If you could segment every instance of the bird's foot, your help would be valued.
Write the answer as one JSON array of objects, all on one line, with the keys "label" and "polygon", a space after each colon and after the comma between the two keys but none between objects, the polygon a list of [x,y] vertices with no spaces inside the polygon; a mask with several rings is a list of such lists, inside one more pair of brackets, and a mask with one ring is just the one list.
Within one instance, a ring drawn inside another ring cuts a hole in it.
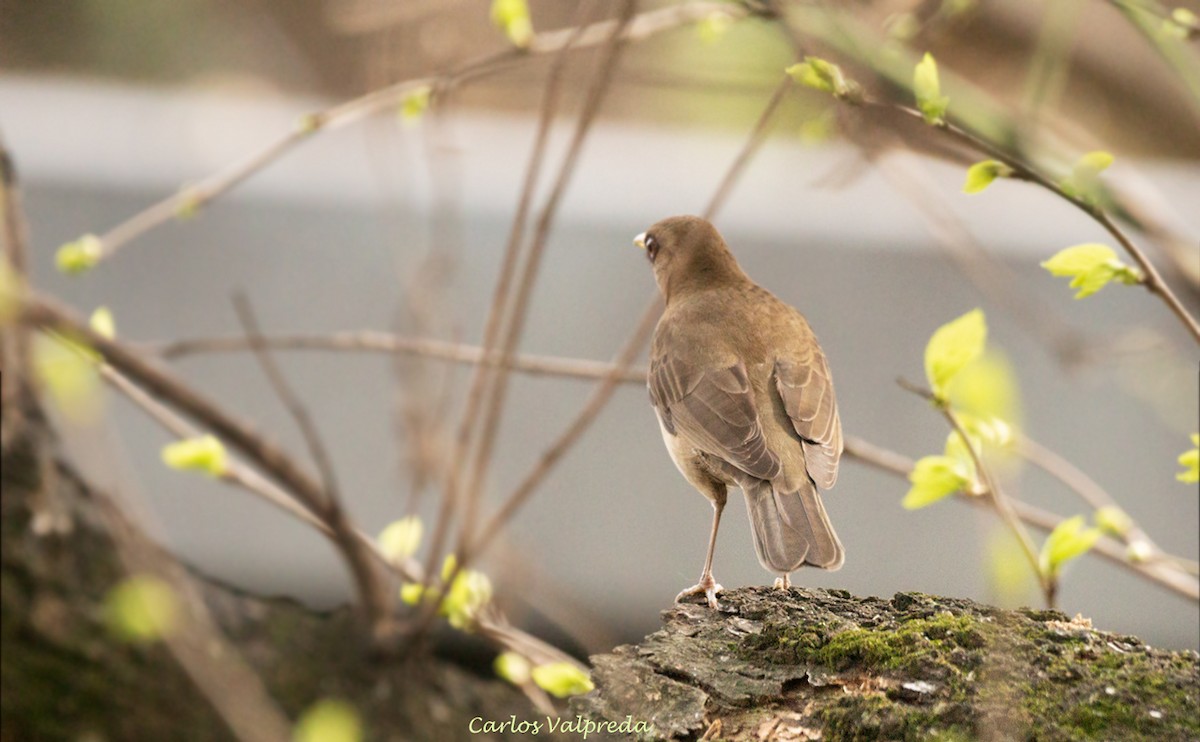
[{"label": "bird's foot", "polygon": [[675,599],[675,603],[681,602],[686,598],[695,595],[705,595],[709,608],[716,609],[720,607],[716,598],[716,594],[723,591],[723,587],[715,582],[715,580],[709,575],[702,578],[698,584],[684,590],[677,595]]},{"label": "bird's foot", "polygon": [[775,579],[774,583],[774,587],[781,590],[785,590],[789,589],[791,585],[789,575],[786,574],[781,577]]}]

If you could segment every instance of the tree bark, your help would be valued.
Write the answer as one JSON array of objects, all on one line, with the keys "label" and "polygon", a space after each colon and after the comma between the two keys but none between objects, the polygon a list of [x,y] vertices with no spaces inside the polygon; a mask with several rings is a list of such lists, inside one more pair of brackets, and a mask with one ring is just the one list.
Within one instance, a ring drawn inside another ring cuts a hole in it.
[{"label": "tree bark", "polygon": [[1005,611],[966,600],[900,592],[891,599],[860,598],[839,590],[748,588],[722,593],[720,611],[688,603],[664,612],[664,627],[636,646],[620,646],[611,654],[593,657],[596,692],[572,702],[572,709],[598,722],[645,721],[651,726],[644,739],[801,740],[877,740],[986,739],[1073,740],[1200,739],[1200,667],[1195,651],[1171,652],[1150,648],[1135,637],[1097,631],[1084,619],[1071,620],[1056,611]]}]

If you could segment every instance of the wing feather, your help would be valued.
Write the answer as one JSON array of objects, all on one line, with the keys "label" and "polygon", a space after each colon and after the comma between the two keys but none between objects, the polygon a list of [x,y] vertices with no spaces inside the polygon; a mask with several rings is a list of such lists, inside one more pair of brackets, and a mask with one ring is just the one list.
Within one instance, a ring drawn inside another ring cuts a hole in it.
[{"label": "wing feather", "polygon": [[839,462],[843,446],[841,428],[831,376],[826,359],[814,341],[803,356],[790,359],[778,359],[775,364],[776,387],[783,400],[785,409],[803,445],[807,472],[820,489],[830,489],[836,481]]},{"label": "wing feather", "polygon": [[701,369],[669,356],[655,358],[652,363],[648,383],[652,402],[658,410],[664,426],[671,435],[683,435],[697,449],[720,459],[756,478],[770,480],[780,474],[780,461],[766,446],[746,369],[741,362],[725,368]]}]

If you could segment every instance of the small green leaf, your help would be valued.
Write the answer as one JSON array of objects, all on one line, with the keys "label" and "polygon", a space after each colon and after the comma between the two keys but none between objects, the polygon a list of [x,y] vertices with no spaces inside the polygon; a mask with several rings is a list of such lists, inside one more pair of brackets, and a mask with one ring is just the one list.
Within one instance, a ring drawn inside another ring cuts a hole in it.
[{"label": "small green leaf", "polygon": [[227,459],[225,448],[219,439],[212,435],[205,435],[178,441],[163,446],[161,457],[164,464],[173,469],[199,471],[215,477],[221,476],[226,471]]},{"label": "small green leaf", "polygon": [[400,598],[402,602],[408,605],[414,605],[418,604],[425,593],[425,586],[419,583],[403,583],[400,589]]},{"label": "small green leaf", "polygon": [[1120,508],[1116,506],[1105,506],[1096,510],[1093,516],[1094,523],[1102,532],[1122,539],[1130,530],[1133,524],[1132,519]]},{"label": "small green leaf", "polygon": [[1173,10],[1169,18],[1164,18],[1159,32],[1165,37],[1180,40],[1186,40],[1200,33],[1200,17],[1190,9],[1179,7]]},{"label": "small green leaf", "polygon": [[[970,430],[970,425],[978,423],[980,429],[970,431],[988,442],[1004,446],[1021,418],[1021,404],[1019,383],[1012,365],[1005,354],[998,349],[988,347],[981,355],[961,368],[946,386],[946,397],[953,409],[958,413]],[[997,427],[992,437],[984,428],[989,425]]]},{"label": "small green leaf", "polygon": [[515,685],[524,685],[530,681],[532,665],[525,657],[517,653],[509,651],[498,655],[494,662],[494,668],[498,676]]},{"label": "small green leaf", "polygon": [[963,191],[969,194],[979,193],[985,189],[998,177],[1009,177],[1013,171],[1009,166],[996,160],[986,160],[974,164],[968,169]]},{"label": "small green leaf", "polygon": [[465,569],[458,573],[440,607],[439,612],[446,617],[452,627],[462,630],[469,629],[474,623],[480,610],[491,600],[493,592],[492,584],[487,576],[475,570]]},{"label": "small green leaf", "polygon": [[1178,481],[1186,483],[1195,483],[1200,482],[1200,434],[1193,434],[1190,439],[1195,447],[1185,452],[1178,457],[1178,462],[1180,466],[1184,467],[1184,471],[1177,473],[1176,477]]},{"label": "small green leaf", "polygon": [[1050,533],[1043,545],[1039,558],[1039,565],[1044,574],[1056,575],[1065,563],[1081,556],[1091,549],[1101,534],[1099,528],[1086,528],[1084,516],[1078,515],[1063,521]]},{"label": "small green leaf", "polygon": [[1178,7],[1171,12],[1171,20],[1182,26],[1192,29],[1200,28],[1200,16],[1188,8]]},{"label": "small green leaf", "polygon": [[104,617],[107,628],[119,640],[137,643],[157,641],[167,635],[175,625],[178,609],[176,597],[170,585],[155,577],[146,575],[128,577],[110,590],[104,599]]},{"label": "small green leaf", "polygon": [[789,66],[785,71],[795,82],[815,89],[830,93],[839,98],[857,98],[861,91],[856,83],[846,78],[839,66],[820,58],[810,56],[806,56],[803,62]]},{"label": "small green leaf", "polygon": [[86,234],[74,241],[62,245],[56,253],[56,265],[60,272],[71,275],[83,273],[95,266],[102,257],[103,245],[100,239],[92,234]]},{"label": "small green leaf", "polygon": [[411,122],[420,118],[429,107],[432,97],[432,86],[424,85],[415,89],[406,95],[401,104],[400,113],[403,120]]},{"label": "small green leaf", "polygon": [[387,559],[394,563],[402,562],[414,555],[419,548],[423,533],[423,522],[416,516],[408,516],[392,523],[383,529],[377,540],[380,550]]},{"label": "small green leaf", "polygon": [[1095,293],[1112,281],[1117,281],[1129,285],[1141,283],[1143,278],[1138,270],[1123,263],[1112,249],[1105,245],[1096,243],[1089,243],[1066,248],[1040,265],[1056,277],[1072,277],[1069,287],[1078,289],[1075,299],[1082,299]]},{"label": "small green leaf", "polygon": [[595,688],[588,674],[571,663],[563,662],[557,662],[537,666],[532,669],[531,674],[533,681],[542,689],[559,698],[564,698],[589,692]]},{"label": "small green leaf", "polygon": [[116,335],[116,331],[115,320],[111,311],[107,306],[101,306],[94,310],[89,319],[89,327],[99,335],[110,340],[115,339]]},{"label": "small green leaf", "polygon": [[977,308],[942,326],[934,332],[925,350],[925,368],[927,379],[935,396],[944,401],[948,384],[961,369],[981,355],[986,345],[987,333],[986,319],[982,310]]},{"label": "small green leaf", "polygon": [[96,421],[102,409],[102,399],[97,367],[101,358],[95,350],[78,340],[55,333],[36,335],[33,346],[33,370],[38,381],[58,409],[74,422],[86,424]]},{"label": "small green leaf", "polygon": [[362,725],[358,714],[354,707],[345,701],[334,699],[324,699],[312,705],[301,715],[294,728],[292,738],[293,742],[360,742],[363,736]]},{"label": "small green leaf", "polygon": [[494,25],[502,29],[513,45],[519,48],[528,48],[533,39],[534,34],[527,0],[493,0],[491,8],[491,19]]},{"label": "small green leaf", "polygon": [[927,456],[917,461],[909,477],[912,486],[901,502],[902,507],[911,510],[925,507],[967,487],[971,481],[971,472],[958,457],[947,456]]},{"label": "small green leaf", "polygon": [[449,580],[451,576],[457,569],[457,561],[456,557],[452,552],[444,558],[441,574],[441,580],[444,582]]},{"label": "small green leaf", "polygon": [[930,53],[926,53],[921,61],[915,66],[913,87],[918,109],[921,111],[927,123],[935,125],[944,123],[944,116],[948,107],[949,99],[941,94],[939,77],[936,62]]}]

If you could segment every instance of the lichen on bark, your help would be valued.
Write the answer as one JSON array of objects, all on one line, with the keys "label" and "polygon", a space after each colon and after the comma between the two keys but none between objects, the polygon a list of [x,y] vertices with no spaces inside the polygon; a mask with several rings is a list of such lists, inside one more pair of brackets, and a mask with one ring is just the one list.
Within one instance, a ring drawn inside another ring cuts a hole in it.
[{"label": "lichen on bark", "polygon": [[895,740],[956,739],[1200,739],[1200,663],[1195,652],[1169,652],[1148,647],[1137,638],[1095,630],[1089,623],[1052,611],[1005,611],[965,600],[903,592],[889,599],[855,597],[844,591],[750,588],[723,593],[721,611],[687,603],[664,612],[664,628],[637,644],[594,659],[597,691],[574,702],[574,709],[598,720],[645,719],[656,727],[650,738],[780,739]]}]

